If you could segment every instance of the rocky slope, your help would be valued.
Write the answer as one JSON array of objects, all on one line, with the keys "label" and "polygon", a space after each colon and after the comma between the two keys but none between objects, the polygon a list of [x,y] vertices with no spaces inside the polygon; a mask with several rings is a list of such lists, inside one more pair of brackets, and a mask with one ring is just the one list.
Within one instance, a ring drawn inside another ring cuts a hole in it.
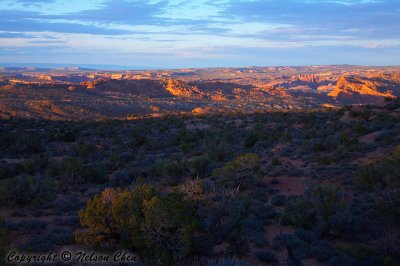
[{"label": "rocky slope", "polygon": [[341,76],[337,82],[336,89],[329,93],[328,96],[333,97],[337,101],[343,103],[373,103],[380,102],[384,100],[384,98],[394,98],[400,96],[400,84],[396,78],[399,75],[381,75],[383,76],[368,77],[346,76]]},{"label": "rocky slope", "polygon": [[0,87],[0,118],[19,117],[58,119],[93,119],[134,117],[144,115],[155,115],[177,113],[192,113],[199,114],[217,111],[226,112],[234,111],[249,112],[261,112],[277,110],[287,110],[322,107],[327,106],[337,106],[345,104],[372,104],[381,102],[386,98],[400,97],[400,71],[387,72],[371,71],[355,72],[343,72],[296,75],[278,75],[270,76],[266,75],[238,77],[234,74],[231,78],[179,78],[150,77],[138,79],[123,78],[119,79],[101,78],[87,82],[76,83],[68,82],[39,82],[34,80],[16,81],[3,77]]}]

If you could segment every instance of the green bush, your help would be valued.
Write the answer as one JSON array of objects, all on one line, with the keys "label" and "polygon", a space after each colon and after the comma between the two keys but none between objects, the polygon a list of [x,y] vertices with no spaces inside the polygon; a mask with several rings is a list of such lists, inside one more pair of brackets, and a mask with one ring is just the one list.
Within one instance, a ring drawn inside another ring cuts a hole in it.
[{"label": "green bush", "polygon": [[229,185],[230,183],[233,187],[237,187],[239,185],[243,187],[243,188],[247,188],[252,185],[255,181],[255,177],[259,171],[260,159],[258,155],[254,153],[243,154],[238,156],[234,159],[224,165],[224,167],[214,170],[214,175],[219,175],[223,177],[222,181]]},{"label": "green bush", "polygon": [[373,194],[373,199],[375,203],[375,208],[381,210],[388,217],[394,218],[396,220],[400,220],[400,158],[397,154],[398,150],[396,148],[391,159],[383,159],[374,163],[361,167],[355,175],[355,180],[360,190],[369,192]]},{"label": "green bush", "polygon": [[321,234],[325,234],[329,229],[329,219],[340,211],[345,207],[342,193],[340,189],[334,185],[322,184],[309,189],[303,196],[289,198],[286,207],[285,211],[282,216],[282,222],[285,224],[289,224],[308,229],[312,229],[316,224],[322,230]]},{"label": "green bush", "polygon": [[117,244],[138,252],[150,262],[155,263],[158,259],[164,264],[171,264],[189,255],[192,249],[192,238],[195,222],[191,205],[179,194],[172,194],[162,197],[157,193],[153,187],[146,185],[141,185],[132,190],[106,189],[101,195],[97,195],[88,201],[86,209],[80,211],[79,215],[83,229],[77,231],[75,237],[77,243],[92,246],[112,247]]},{"label": "green bush", "polygon": [[233,151],[229,145],[225,142],[221,141],[223,142],[213,142],[209,144],[207,148],[208,148],[207,152],[208,156],[211,160],[222,162],[226,160],[232,156]]},{"label": "green bush", "polygon": [[400,167],[400,157],[396,157],[395,154],[393,159],[385,159],[368,165],[360,168],[358,172],[356,173],[355,178],[360,188],[365,190],[372,191],[375,189],[381,190],[382,189],[386,189],[394,187],[400,187],[400,171],[398,170]]},{"label": "green bush", "polygon": [[258,141],[262,139],[262,138],[259,133],[254,132],[247,135],[244,140],[244,147],[247,149],[252,148]]},{"label": "green bush", "polygon": [[192,169],[194,170],[194,174],[198,175],[200,177],[205,177],[207,174],[207,169],[211,162],[208,158],[203,156],[204,157],[200,157],[193,160],[191,164],[192,164]]}]

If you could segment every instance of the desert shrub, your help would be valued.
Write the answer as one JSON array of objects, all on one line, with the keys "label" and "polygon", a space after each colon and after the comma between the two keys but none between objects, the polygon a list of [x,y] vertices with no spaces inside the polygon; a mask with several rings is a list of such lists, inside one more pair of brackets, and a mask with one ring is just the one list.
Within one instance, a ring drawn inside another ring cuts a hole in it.
[{"label": "desert shrub", "polygon": [[372,191],[375,189],[384,189],[395,186],[400,186],[400,172],[396,169],[399,169],[400,165],[400,158],[395,157],[394,159],[385,159],[377,162],[363,167],[356,173],[355,178],[361,189]]},{"label": "desert shrub", "polygon": [[326,184],[322,184],[315,187],[311,189],[306,192],[306,196],[310,202],[314,205],[318,215],[322,217],[325,221],[329,217],[336,213],[342,207],[344,202],[343,193],[337,186],[333,185]]},{"label": "desert shrub", "polygon": [[356,239],[356,235],[361,235],[366,233],[366,223],[363,217],[363,213],[357,214],[355,210],[350,208],[346,208],[338,210],[334,215],[329,217],[327,223],[330,229],[332,234],[346,238],[349,240]]},{"label": "desert shrub", "polygon": [[364,124],[362,123],[358,123],[356,124],[351,128],[355,131],[354,132],[361,134],[366,134],[368,131]]},{"label": "desert shrub", "polygon": [[29,154],[34,154],[42,152],[44,150],[43,139],[42,141],[42,136],[36,133],[32,133],[30,134],[19,134],[15,142],[11,143],[13,144],[8,147],[7,153],[10,154],[22,154],[24,155]]},{"label": "desert shrub", "polygon": [[62,185],[75,186],[79,184],[83,184],[92,183],[100,184],[106,182],[108,179],[107,174],[107,170],[105,165],[101,163],[87,164],[86,166],[80,159],[72,158],[66,158],[59,162],[54,162],[48,167],[46,171],[47,175],[61,178],[60,180]]},{"label": "desert shrub", "polygon": [[123,188],[128,186],[132,184],[133,183],[133,179],[130,176],[129,172],[125,170],[119,170],[115,172],[114,172],[110,179],[110,180],[109,184],[113,187],[119,187]]},{"label": "desert shrub", "polygon": [[[338,245],[336,248],[337,252],[342,256],[347,256],[356,260],[360,262],[360,265],[395,265],[394,258],[397,254],[385,254],[385,252],[381,252],[381,250],[378,250],[373,246],[365,244],[354,244],[352,245],[345,245],[347,246]],[[389,256],[391,255],[394,257]]]},{"label": "desert shrub", "polygon": [[195,159],[194,159],[191,164],[192,164],[192,169],[194,170],[194,174],[198,175],[200,177],[205,177],[208,173],[208,171],[207,171],[211,162],[207,157],[200,157]]},{"label": "desert shrub", "polygon": [[180,145],[185,144],[194,143],[198,141],[198,138],[195,133],[194,135],[192,132],[188,131],[184,128],[183,128],[179,130],[178,134],[174,140],[173,141],[174,144],[176,145]]},{"label": "desert shrub", "polygon": [[326,149],[324,144],[322,143],[315,143],[314,145],[313,143],[311,150],[315,152],[321,152],[325,150]]},{"label": "desert shrub", "polygon": [[307,229],[311,229],[316,221],[317,217],[316,218],[316,213],[314,209],[310,208],[308,202],[305,197],[301,196],[302,197],[290,197],[287,202],[285,211],[282,217],[282,222],[285,224],[291,224],[302,227]]},{"label": "desert shrub", "polygon": [[346,132],[342,132],[340,136],[340,140],[342,145],[349,146],[357,144],[358,142],[357,138],[355,138],[350,135]]},{"label": "desert shrub", "polygon": [[60,215],[65,215],[66,213],[70,213],[74,212],[78,210],[82,207],[82,202],[79,198],[75,196],[71,196],[71,197],[64,199],[57,199],[53,204],[55,208],[56,213]]},{"label": "desert shrub", "polygon": [[328,265],[331,266],[341,266],[356,265],[360,265],[358,260],[349,256],[345,255],[336,255],[338,256],[334,256],[329,260]]},{"label": "desert shrub", "polygon": [[258,141],[262,139],[262,136],[257,132],[252,132],[248,134],[247,134],[244,139],[244,144],[243,144],[246,149],[252,148]]},{"label": "desert shrub", "polygon": [[167,176],[175,178],[181,178],[187,175],[189,171],[187,168],[187,162],[178,157],[174,157],[176,158],[172,158],[160,161],[155,165],[155,174],[161,177],[163,176]]},{"label": "desert shrub", "polygon": [[118,156],[118,154],[114,154],[110,156],[108,162],[108,169],[109,171],[113,171],[117,170],[125,165],[125,161]]},{"label": "desert shrub", "polygon": [[97,195],[88,201],[86,208],[79,213],[81,224],[83,229],[77,231],[75,237],[77,242],[85,245],[109,247],[119,244],[137,251],[148,260],[152,261],[157,258],[164,263],[169,264],[190,254],[191,250],[192,234],[195,220],[192,214],[192,210],[190,205],[180,194],[169,194],[165,197],[161,197],[151,186],[145,185],[136,187],[132,190],[106,189],[101,196]]},{"label": "desert shrub", "polygon": [[88,143],[83,143],[79,142],[81,143],[76,144],[72,149],[73,154],[76,156],[83,157],[87,157],[93,153],[95,151],[96,147],[94,144]]},{"label": "desert shrub", "polygon": [[60,162],[54,163],[49,166],[46,171],[49,176],[53,176],[62,177],[62,182],[67,185],[77,185],[84,166],[82,161],[75,158],[65,158]]},{"label": "desert shrub", "polygon": [[238,156],[234,159],[226,164],[222,168],[214,170],[214,175],[220,175],[224,177],[223,182],[234,187],[241,186],[241,188],[247,188],[252,186],[256,180],[255,181],[255,177],[259,171],[260,159],[258,155],[253,153],[249,153],[247,154],[243,154]]},{"label": "desert shrub", "polygon": [[398,170],[400,166],[400,157],[397,156],[395,151],[392,159],[384,159],[377,162],[360,168],[355,175],[355,180],[361,190],[373,193],[373,200],[376,204],[376,208],[382,210],[386,216],[395,219],[395,220],[400,219],[400,173]]},{"label": "desert shrub", "polygon": [[206,188],[203,182],[197,179],[189,179],[179,186],[179,191],[192,201],[198,201],[204,199],[206,195]]},{"label": "desert shrub", "polygon": [[72,131],[68,130],[67,130],[64,128],[57,128],[49,134],[49,140],[52,141],[57,141],[66,142],[68,143],[75,142],[76,138],[76,133]]},{"label": "desert shrub", "polygon": [[137,128],[134,128],[131,133],[132,139],[129,144],[130,147],[135,148],[140,147],[144,145],[148,142],[148,138],[146,135],[146,134],[145,130]]},{"label": "desert shrub", "polygon": [[16,206],[22,206],[30,204],[41,204],[51,200],[55,198],[54,183],[49,179],[37,177],[25,176],[20,176],[22,177],[17,177],[0,180],[0,205],[3,206],[13,207]]},{"label": "desert shrub", "polygon": [[274,156],[271,160],[271,166],[275,167],[281,165],[281,163],[279,159],[275,157]]},{"label": "desert shrub", "polygon": [[44,171],[46,171],[45,170],[51,162],[51,161],[47,154],[42,153],[42,154],[37,155],[33,155],[31,161],[34,167],[34,173],[40,173]]},{"label": "desert shrub", "polygon": [[286,202],[287,199],[285,195],[276,195],[271,198],[271,204],[274,206],[283,206],[287,203]]},{"label": "desert shrub", "polygon": [[285,211],[282,216],[282,222],[286,224],[290,224],[308,229],[313,229],[315,225],[321,235],[325,235],[330,230],[328,220],[335,215],[345,207],[341,190],[335,186],[322,184],[324,185],[319,185],[307,190],[304,196],[296,197],[290,197],[288,200]]},{"label": "desert shrub", "polygon": [[92,183],[99,184],[105,183],[108,179],[106,166],[104,164],[100,163],[94,163],[96,164],[91,164],[83,166],[81,170],[79,181],[80,184]]},{"label": "desert shrub", "polygon": [[241,221],[242,231],[246,236],[250,236],[264,231],[264,222],[256,217],[247,217]]},{"label": "desert shrub", "polygon": [[214,141],[210,143],[209,143],[207,147],[207,152],[209,159],[217,161],[222,162],[228,159],[232,156],[233,152],[232,148],[225,142],[223,141]]},{"label": "desert shrub", "polygon": [[245,255],[249,252],[248,238],[253,236],[252,232],[261,232],[263,229],[262,222],[256,218],[250,217],[250,200],[244,196],[234,195],[237,193],[232,190],[219,194],[218,198],[213,206],[206,205],[200,213],[203,213],[200,220],[202,229],[209,234],[224,240],[229,243],[228,254]]},{"label": "desert shrub", "polygon": [[278,260],[274,254],[270,251],[266,250],[256,250],[254,253],[255,257],[262,262],[270,264],[274,264],[278,262]]}]

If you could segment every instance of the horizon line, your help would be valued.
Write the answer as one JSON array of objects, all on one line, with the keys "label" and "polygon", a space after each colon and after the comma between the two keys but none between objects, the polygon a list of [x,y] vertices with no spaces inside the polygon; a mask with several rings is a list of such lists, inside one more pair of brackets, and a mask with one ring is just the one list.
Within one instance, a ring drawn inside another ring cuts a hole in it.
[{"label": "horizon line", "polygon": [[47,63],[11,63],[7,62],[1,63],[0,61],[0,67],[5,68],[30,68],[32,67],[38,70],[55,70],[60,68],[64,68],[68,69],[77,68],[83,70],[91,70],[114,71],[141,71],[170,70],[193,69],[210,69],[241,68],[257,68],[280,67],[327,67],[331,66],[333,67],[337,66],[360,67],[377,67],[381,68],[386,67],[400,67],[400,65],[388,65],[350,64],[346,63],[338,64],[318,64],[284,65],[247,65],[239,66],[241,65],[221,66],[197,67],[193,66],[187,67],[165,67],[143,66],[129,66],[119,65],[97,64],[89,64],[83,63],[79,64]]}]

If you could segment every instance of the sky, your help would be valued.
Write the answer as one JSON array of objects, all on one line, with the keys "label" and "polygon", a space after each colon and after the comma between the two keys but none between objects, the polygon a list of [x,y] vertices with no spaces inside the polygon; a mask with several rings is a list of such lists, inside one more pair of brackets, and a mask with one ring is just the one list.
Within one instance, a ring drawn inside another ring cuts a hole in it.
[{"label": "sky", "polygon": [[347,64],[362,65],[400,65],[400,0],[188,0],[0,0],[0,64],[11,63],[33,64],[38,63],[74,65],[113,65],[118,66],[156,68],[220,67]]}]

